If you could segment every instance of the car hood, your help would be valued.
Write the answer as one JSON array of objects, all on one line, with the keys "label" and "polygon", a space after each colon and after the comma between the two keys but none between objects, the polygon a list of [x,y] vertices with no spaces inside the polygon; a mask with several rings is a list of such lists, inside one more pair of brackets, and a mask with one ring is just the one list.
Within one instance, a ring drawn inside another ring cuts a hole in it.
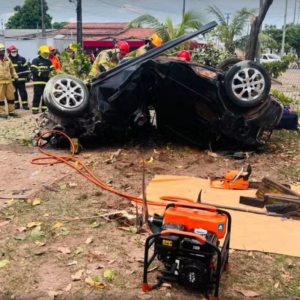
[{"label": "car hood", "polygon": [[210,31],[215,28],[218,24],[214,21],[201,27],[200,29],[190,33],[186,34],[168,42],[167,42],[159,47],[150,50],[142,55],[138,57],[133,58],[124,63],[117,66],[107,71],[92,79],[91,85],[92,87],[116,75],[126,69],[134,66],[139,65],[146,61],[159,55],[166,51],[199,35],[204,34]]}]

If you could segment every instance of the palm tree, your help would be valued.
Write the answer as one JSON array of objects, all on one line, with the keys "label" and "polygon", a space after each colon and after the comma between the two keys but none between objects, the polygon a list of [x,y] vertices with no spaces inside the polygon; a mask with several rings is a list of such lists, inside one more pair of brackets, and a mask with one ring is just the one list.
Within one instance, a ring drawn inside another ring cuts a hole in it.
[{"label": "palm tree", "polygon": [[255,9],[249,10],[248,8],[244,8],[236,12],[236,13],[229,24],[225,16],[217,6],[209,6],[208,12],[212,14],[216,17],[219,24],[213,34],[218,37],[220,41],[224,43],[227,50],[234,50],[234,42],[235,38],[242,36],[243,32],[245,28],[249,23],[250,17],[255,11]]},{"label": "palm tree", "polygon": [[146,26],[151,28],[155,28],[155,32],[162,38],[164,43],[183,35],[190,30],[197,30],[201,27],[204,20],[202,13],[196,9],[187,11],[183,16],[181,24],[174,24],[171,18],[167,17],[165,21],[161,22],[153,16],[148,14],[143,15],[131,21],[127,26],[127,28],[135,27],[139,27]]}]

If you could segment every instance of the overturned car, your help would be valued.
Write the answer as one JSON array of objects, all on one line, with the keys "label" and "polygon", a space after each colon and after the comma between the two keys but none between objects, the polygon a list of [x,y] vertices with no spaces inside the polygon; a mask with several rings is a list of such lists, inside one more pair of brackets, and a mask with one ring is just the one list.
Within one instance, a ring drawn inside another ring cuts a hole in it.
[{"label": "overturned car", "polygon": [[224,137],[243,145],[256,146],[265,144],[270,137],[274,128],[281,119],[283,107],[270,93],[271,79],[266,69],[253,61],[245,61],[239,62],[228,68],[225,63],[221,69],[205,66],[192,62],[186,62],[179,59],[160,56],[166,51],[200,34],[205,33],[214,28],[217,24],[213,22],[204,26],[197,31],[180,37],[148,52],[140,56],[129,60],[95,78],[89,83],[85,84],[76,77],[64,74],[55,76],[47,83],[44,93],[44,101],[48,108],[47,112],[41,115],[40,126],[43,130],[56,129],[62,130],[71,137],[82,137],[96,134],[110,128],[118,128],[126,130],[136,127],[142,127],[149,123],[151,118],[150,109],[155,111],[157,129],[167,129],[193,142],[201,144]]}]

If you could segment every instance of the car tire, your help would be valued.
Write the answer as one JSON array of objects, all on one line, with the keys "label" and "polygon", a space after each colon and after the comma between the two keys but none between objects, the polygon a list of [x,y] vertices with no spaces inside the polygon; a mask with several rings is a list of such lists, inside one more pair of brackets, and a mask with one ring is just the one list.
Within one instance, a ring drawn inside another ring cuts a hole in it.
[{"label": "car tire", "polygon": [[43,97],[45,104],[52,113],[63,118],[77,117],[82,116],[85,112],[87,108],[89,99],[89,92],[87,87],[81,80],[74,76],[66,74],[62,74],[52,77],[46,85],[44,92]]},{"label": "car tire", "polygon": [[266,208],[268,212],[270,212],[280,214],[284,214],[289,212],[296,211],[299,209],[299,205],[296,203],[285,203],[277,202],[279,203],[275,203],[266,205]]},{"label": "car tire", "polygon": [[216,69],[222,70],[222,71],[226,72],[234,65],[242,61],[241,59],[235,58],[229,58],[231,59],[227,59],[223,61],[216,66]]},{"label": "car tire", "polygon": [[260,104],[264,102],[267,98],[269,94],[271,87],[271,78],[266,68],[259,64],[253,61],[242,61],[232,66],[225,76],[224,83],[226,91],[230,99],[237,105],[241,107],[252,107]]}]

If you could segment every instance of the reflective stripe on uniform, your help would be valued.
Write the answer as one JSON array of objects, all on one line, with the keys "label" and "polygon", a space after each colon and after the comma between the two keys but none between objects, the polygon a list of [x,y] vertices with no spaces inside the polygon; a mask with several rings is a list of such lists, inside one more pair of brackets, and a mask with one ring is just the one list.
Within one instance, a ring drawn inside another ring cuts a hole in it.
[{"label": "reflective stripe on uniform", "polygon": [[19,102],[19,100],[15,100],[15,102],[13,103],[18,104]]},{"label": "reflective stripe on uniform", "polygon": [[17,67],[19,65],[17,64],[13,64],[14,67]]},{"label": "reflective stripe on uniform", "polygon": [[51,64],[50,68],[54,68],[53,64],[52,66]]},{"label": "reflective stripe on uniform", "polygon": [[28,104],[28,101],[22,101],[23,106],[24,104]]},{"label": "reflective stripe on uniform", "polygon": [[27,79],[23,78],[20,78],[17,80],[21,81],[25,81]]},{"label": "reflective stripe on uniform", "polygon": [[39,107],[32,107],[33,112],[34,111],[39,110]]},{"label": "reflective stripe on uniform", "polygon": [[33,85],[44,84],[46,85],[47,82],[40,81],[37,81],[33,83],[35,84]]},{"label": "reflective stripe on uniform", "polygon": [[30,66],[38,69],[48,68],[46,67],[48,66],[40,66],[32,65]]},{"label": "reflective stripe on uniform", "polygon": [[28,65],[27,61],[26,63],[22,65],[24,67]]},{"label": "reflective stripe on uniform", "polygon": [[47,106],[42,106],[41,108],[44,110],[48,109],[47,108]]}]

